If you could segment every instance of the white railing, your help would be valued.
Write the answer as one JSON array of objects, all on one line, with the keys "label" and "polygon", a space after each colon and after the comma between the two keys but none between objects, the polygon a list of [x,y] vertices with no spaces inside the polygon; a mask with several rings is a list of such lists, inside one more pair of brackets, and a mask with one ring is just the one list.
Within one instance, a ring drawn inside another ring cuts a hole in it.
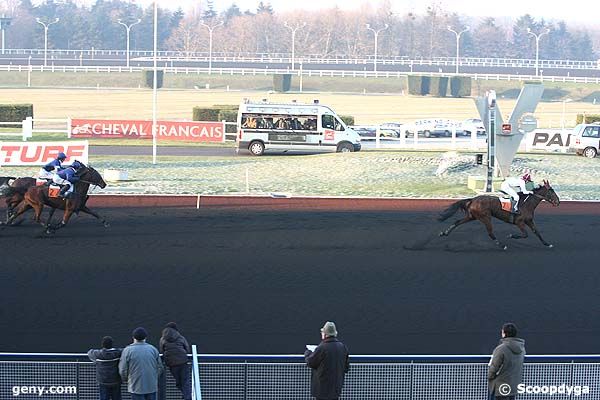
[{"label": "white railing", "polygon": [[[456,75],[451,73],[431,72],[412,73],[397,71],[376,71],[328,70],[299,70],[264,68],[218,68],[212,67],[212,75],[231,75],[266,76],[276,74],[291,74],[299,76],[316,77],[337,77],[348,78],[357,77],[366,78],[370,77],[379,78],[401,78],[409,75],[422,76],[439,76],[446,77]],[[133,66],[129,67],[113,66],[80,66],[0,65],[0,71],[15,72],[54,72],[113,73],[133,73],[148,69],[148,67]],[[528,81],[594,84],[600,84],[600,77],[543,76],[500,74],[461,74],[459,76],[469,76],[476,80],[514,81],[519,82]],[[209,68],[183,67],[173,67],[165,65],[159,68],[168,74],[205,74],[209,73]]]},{"label": "white railing", "polygon": [[64,133],[69,139],[71,136],[71,117],[59,119],[53,118],[35,118],[27,117],[26,119],[20,122],[0,122],[0,129],[2,126],[21,125],[21,132],[4,132],[0,131],[0,136],[14,136],[21,137],[23,141],[27,141],[28,139],[32,138],[34,133]]}]

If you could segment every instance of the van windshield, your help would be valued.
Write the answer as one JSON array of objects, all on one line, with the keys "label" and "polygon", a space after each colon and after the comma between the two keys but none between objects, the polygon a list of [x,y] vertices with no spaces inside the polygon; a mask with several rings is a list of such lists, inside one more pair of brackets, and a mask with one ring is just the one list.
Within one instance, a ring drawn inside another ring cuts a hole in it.
[{"label": "van windshield", "polygon": [[332,115],[323,114],[325,115],[322,115],[322,124],[323,128],[328,129],[332,129],[336,131],[343,131],[345,130],[342,123],[339,121],[340,120]]}]

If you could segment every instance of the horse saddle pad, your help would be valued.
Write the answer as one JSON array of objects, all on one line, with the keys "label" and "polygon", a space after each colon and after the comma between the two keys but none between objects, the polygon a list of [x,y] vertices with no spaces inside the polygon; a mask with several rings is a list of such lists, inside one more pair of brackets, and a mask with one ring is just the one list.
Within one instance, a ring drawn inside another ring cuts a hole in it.
[{"label": "horse saddle pad", "polygon": [[42,186],[48,183],[49,181],[47,179],[41,178],[36,178],[36,186]]},{"label": "horse saddle pad", "polygon": [[512,212],[512,201],[510,197],[506,198],[508,197],[499,196],[499,201],[500,199],[501,205],[503,210],[508,212]]},{"label": "horse saddle pad", "polygon": [[48,196],[51,198],[56,198],[60,197],[60,186],[51,184],[48,188]]}]

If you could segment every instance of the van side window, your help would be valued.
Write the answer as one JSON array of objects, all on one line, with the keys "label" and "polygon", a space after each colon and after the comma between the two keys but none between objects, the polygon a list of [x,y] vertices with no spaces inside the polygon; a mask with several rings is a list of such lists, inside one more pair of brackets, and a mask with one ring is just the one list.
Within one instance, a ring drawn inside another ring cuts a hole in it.
[{"label": "van side window", "polygon": [[335,125],[334,124],[334,117],[331,115],[322,115],[322,124],[323,128],[328,129],[334,129]]},{"label": "van side window", "polygon": [[243,114],[242,119],[242,128],[257,128],[257,123],[256,116],[255,116],[251,114]]},{"label": "van side window", "polygon": [[600,138],[600,126],[590,126],[586,127],[583,133],[582,132],[582,137],[599,138]]}]

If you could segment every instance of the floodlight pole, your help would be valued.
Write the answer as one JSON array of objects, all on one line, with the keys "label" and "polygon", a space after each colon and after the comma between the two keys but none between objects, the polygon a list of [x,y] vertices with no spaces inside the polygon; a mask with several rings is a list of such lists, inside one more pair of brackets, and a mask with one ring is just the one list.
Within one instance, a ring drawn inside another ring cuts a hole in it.
[{"label": "floodlight pole", "polygon": [[212,52],[213,34],[213,30],[220,26],[221,26],[225,23],[221,20],[220,22],[216,24],[211,26],[202,22],[201,21],[201,25],[206,26],[209,31],[209,64],[208,71],[209,75],[211,74],[212,70]]},{"label": "floodlight pole", "polygon": [[157,92],[157,32],[158,17],[157,0],[155,0],[153,5],[154,9],[153,22],[153,35],[154,39],[153,48],[153,91],[152,114],[153,117],[152,122],[152,137],[153,141],[152,158],[152,163],[155,165],[157,162]]},{"label": "floodlight pole", "polygon": [[53,24],[58,23],[60,19],[59,18],[55,18],[55,20],[51,22],[47,23],[45,23],[38,18],[36,18],[36,22],[40,24],[44,27],[44,66],[47,66],[47,58],[48,30],[49,26]]},{"label": "floodlight pole", "polygon": [[142,19],[138,19],[136,22],[129,24],[123,23],[121,19],[120,20],[119,18],[117,22],[121,25],[125,27],[126,31],[126,66],[130,68],[130,31],[133,26],[140,23]]},{"label": "floodlight pole", "polygon": [[291,30],[292,36],[292,42],[291,63],[291,67],[292,71],[295,70],[295,39],[296,31],[301,28],[307,25],[304,21],[302,24],[297,24],[293,29],[292,27],[288,25],[287,21],[284,21],[284,26]]},{"label": "floodlight pole", "polygon": [[531,28],[527,28],[527,33],[535,37],[536,43],[536,52],[535,73],[535,77],[539,76],[539,42],[542,36],[547,34],[551,31],[548,28],[543,32],[539,34],[532,32]]},{"label": "floodlight pole", "polygon": [[452,32],[456,35],[456,68],[455,73],[458,74],[459,72],[459,63],[460,51],[459,53],[460,45],[460,38],[462,34],[468,31],[469,31],[470,27],[466,26],[462,31],[458,32],[454,30],[449,26],[448,25],[447,29]]},{"label": "floodlight pole", "polygon": [[492,90],[487,94],[488,104],[489,119],[488,140],[488,160],[487,167],[486,192],[493,192],[493,179],[495,164],[495,138],[496,126],[495,128],[496,120],[496,94],[494,90]]},{"label": "floodlight pole", "polygon": [[366,24],[367,29],[372,31],[374,35],[374,72],[378,71],[377,70],[377,63],[378,43],[378,36],[381,31],[385,30],[390,26],[387,24],[385,24],[384,28],[380,28],[379,30],[376,30],[370,27],[370,24]]}]

